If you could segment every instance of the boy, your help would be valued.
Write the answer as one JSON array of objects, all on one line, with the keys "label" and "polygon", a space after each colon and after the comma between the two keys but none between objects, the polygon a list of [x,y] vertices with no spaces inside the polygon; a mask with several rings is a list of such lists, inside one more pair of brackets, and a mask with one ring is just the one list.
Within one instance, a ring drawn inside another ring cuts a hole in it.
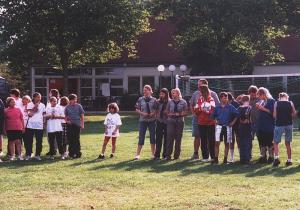
[{"label": "boy", "polygon": [[21,108],[22,106],[22,98],[20,97],[20,93],[19,89],[11,89],[10,93],[10,97],[14,98],[16,103],[15,105],[17,108]]},{"label": "boy", "polygon": [[70,94],[68,98],[70,102],[68,106],[66,106],[65,110],[65,114],[68,132],[67,133],[67,138],[69,142],[69,156],[73,158],[80,158],[81,156],[80,137],[80,133],[81,129],[84,129],[84,111],[81,105],[77,103],[77,95],[73,94]]},{"label": "boy", "polygon": [[[227,164],[227,160],[229,148],[230,144],[232,144],[232,126],[236,123],[238,116],[238,111],[232,105],[228,103],[228,94],[225,92],[221,92],[220,95],[220,105],[217,105],[214,112],[213,113],[213,117],[216,121],[215,140],[216,138],[215,149],[215,158],[213,162],[212,163],[218,164],[218,160],[219,152],[220,141],[222,141],[224,135],[225,151],[223,164]],[[232,160],[229,161],[232,162]]]}]

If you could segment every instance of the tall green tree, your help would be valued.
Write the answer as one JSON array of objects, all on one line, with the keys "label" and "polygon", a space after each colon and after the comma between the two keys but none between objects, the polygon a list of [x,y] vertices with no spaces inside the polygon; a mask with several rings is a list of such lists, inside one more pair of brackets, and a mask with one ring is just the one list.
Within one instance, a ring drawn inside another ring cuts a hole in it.
[{"label": "tall green tree", "polygon": [[[163,17],[174,21],[177,27],[177,31],[175,36],[176,46],[192,68],[194,74],[243,74],[252,73],[254,58],[258,52],[264,59],[264,64],[271,64],[285,59],[280,52],[276,43],[277,39],[288,35],[288,31],[290,24],[289,13],[296,21],[299,13],[295,13],[290,1],[284,0],[199,0],[151,0],[155,13]],[[292,0],[296,5],[298,0]]]},{"label": "tall green tree", "polygon": [[2,8],[0,16],[0,23],[1,27],[0,36],[0,43],[4,43],[0,54],[2,61],[8,61],[11,67],[19,69],[27,68],[38,61],[42,61],[51,65],[60,67],[63,72],[65,83],[64,90],[66,94],[68,90],[68,72],[70,68],[80,65],[84,65],[90,63],[103,63],[119,57],[125,49],[129,56],[134,56],[135,52],[135,44],[140,35],[149,31],[149,24],[148,20],[149,14],[145,8],[143,2],[139,0],[74,0],[0,0],[0,8]]}]

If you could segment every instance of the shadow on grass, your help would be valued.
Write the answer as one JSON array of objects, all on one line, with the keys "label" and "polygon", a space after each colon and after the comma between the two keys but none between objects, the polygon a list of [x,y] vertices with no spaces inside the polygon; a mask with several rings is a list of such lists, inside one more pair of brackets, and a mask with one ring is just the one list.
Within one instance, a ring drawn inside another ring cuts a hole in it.
[{"label": "shadow on grass", "polygon": [[[48,158],[44,158],[40,161],[36,160],[22,161],[17,160],[15,161],[5,161],[0,163],[0,168],[4,168],[15,169],[21,168],[29,166],[34,166],[47,165],[52,164],[61,161],[63,161],[58,158],[54,160],[46,159]],[[67,161],[66,159],[65,161]]]}]

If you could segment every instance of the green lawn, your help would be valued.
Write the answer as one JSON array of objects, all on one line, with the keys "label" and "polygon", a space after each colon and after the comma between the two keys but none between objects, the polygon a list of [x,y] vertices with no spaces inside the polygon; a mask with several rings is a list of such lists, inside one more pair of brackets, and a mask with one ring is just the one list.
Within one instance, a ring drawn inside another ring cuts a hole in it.
[{"label": "green lawn", "polygon": [[[282,163],[279,168],[273,168],[269,165],[254,164],[250,166],[243,166],[238,164],[230,165],[218,165],[214,166],[198,161],[190,161],[189,158],[192,153],[192,140],[190,130],[190,118],[186,126],[183,142],[181,159],[176,161],[151,161],[149,141],[145,144],[141,161],[131,161],[135,153],[137,141],[137,117],[128,115],[123,117],[122,135],[118,140],[116,158],[102,161],[97,160],[102,142],[103,124],[103,116],[87,117],[86,129],[82,135],[83,159],[61,161],[57,159],[53,161],[44,159],[40,162],[32,161],[26,162],[0,163],[0,209],[183,209],[187,208],[196,209],[300,209],[300,169],[298,161],[300,157],[300,141],[299,134],[295,132],[295,141],[293,145],[294,165],[288,168],[284,167],[285,157],[283,144],[281,147]],[[258,158],[258,147],[255,140],[254,151],[254,160]],[[49,149],[45,146],[44,153]],[[46,146],[46,139],[43,140]]]}]

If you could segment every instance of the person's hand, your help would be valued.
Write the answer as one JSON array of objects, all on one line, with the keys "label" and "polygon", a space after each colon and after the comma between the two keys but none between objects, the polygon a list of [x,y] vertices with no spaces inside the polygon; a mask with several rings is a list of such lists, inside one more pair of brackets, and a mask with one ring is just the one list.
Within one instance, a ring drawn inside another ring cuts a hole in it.
[{"label": "person's hand", "polygon": [[229,127],[233,127],[234,123],[231,122],[229,125]]},{"label": "person's hand", "polygon": [[82,131],[84,128],[84,124],[82,124],[80,128],[81,128]]},{"label": "person's hand", "polygon": [[115,134],[116,136],[116,131],[112,132],[113,137]]}]

